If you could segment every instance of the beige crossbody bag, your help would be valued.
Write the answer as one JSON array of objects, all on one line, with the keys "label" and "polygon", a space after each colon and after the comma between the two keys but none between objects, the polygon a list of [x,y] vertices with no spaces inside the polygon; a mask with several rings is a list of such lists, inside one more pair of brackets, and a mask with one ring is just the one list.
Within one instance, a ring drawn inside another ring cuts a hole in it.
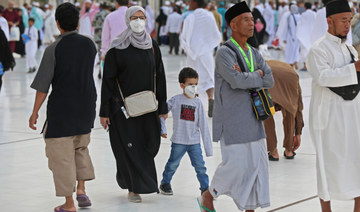
[{"label": "beige crossbody bag", "polygon": [[124,104],[126,111],[122,111],[125,113],[126,112],[128,116],[133,117],[141,116],[142,115],[156,111],[158,108],[158,102],[156,98],[156,72],[154,69],[154,91],[142,91],[131,95],[125,98],[124,97],[118,81],[118,79],[116,79],[116,80],[121,97],[124,103]]}]

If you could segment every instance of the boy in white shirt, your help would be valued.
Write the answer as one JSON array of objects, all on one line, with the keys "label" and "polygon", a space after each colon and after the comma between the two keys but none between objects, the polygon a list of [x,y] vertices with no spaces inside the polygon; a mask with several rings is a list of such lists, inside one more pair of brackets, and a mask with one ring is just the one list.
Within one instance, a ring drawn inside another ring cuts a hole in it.
[{"label": "boy in white shirt", "polygon": [[[212,156],[213,154],[212,144],[206,116],[200,99],[196,97],[196,90],[198,82],[198,73],[191,68],[188,67],[181,70],[179,74],[179,79],[180,87],[184,90],[183,94],[176,95],[167,102],[169,111],[172,111],[173,117],[173,134],[170,140],[172,141],[171,152],[170,157],[165,167],[160,187],[160,192],[165,195],[172,195],[173,193],[170,182],[175,172],[178,167],[183,156],[187,152],[190,158],[192,165],[195,169],[200,186],[201,193],[207,190],[209,185],[209,179],[206,170],[205,163],[203,159],[200,141],[200,134],[201,134],[206,154],[206,156]],[[162,137],[166,138],[166,132],[162,131]]]},{"label": "boy in white shirt", "polygon": [[30,27],[26,28],[24,34],[30,39],[25,43],[26,61],[26,66],[28,70],[28,73],[32,73],[36,71],[37,62],[35,58],[38,46],[38,32],[35,26],[33,26],[35,21],[34,18],[29,18],[28,22],[29,26]]}]

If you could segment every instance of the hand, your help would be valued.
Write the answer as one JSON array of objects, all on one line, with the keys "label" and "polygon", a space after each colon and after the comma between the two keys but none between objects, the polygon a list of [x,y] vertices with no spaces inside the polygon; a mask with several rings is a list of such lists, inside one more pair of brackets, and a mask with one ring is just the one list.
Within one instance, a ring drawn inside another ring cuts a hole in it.
[{"label": "hand", "polygon": [[110,126],[110,121],[109,117],[100,117],[100,122],[102,126],[106,131],[107,128],[109,124]]},{"label": "hand", "polygon": [[30,116],[29,121],[29,127],[34,130],[35,130],[37,129],[35,125],[36,123],[37,125],[38,114],[36,113],[34,113]]},{"label": "hand", "polygon": [[13,26],[14,23],[10,21],[8,23],[10,27]]},{"label": "hand", "polygon": [[165,121],[168,117],[168,114],[161,114],[160,113],[159,118],[162,117],[163,117]]},{"label": "hand", "polygon": [[104,61],[105,60],[105,56],[101,56],[101,60]]},{"label": "hand", "polygon": [[166,138],[167,138],[167,134],[162,134],[161,137]]},{"label": "hand", "polygon": [[293,138],[293,150],[292,150],[293,152],[297,150],[300,146],[301,142],[301,136],[299,133],[297,136],[296,134]]},{"label": "hand", "polygon": [[265,76],[264,75],[263,71],[259,69],[259,70],[256,71],[260,74],[261,78]]},{"label": "hand", "polygon": [[239,72],[242,72],[240,68],[236,63],[234,66],[233,64],[233,69]]}]

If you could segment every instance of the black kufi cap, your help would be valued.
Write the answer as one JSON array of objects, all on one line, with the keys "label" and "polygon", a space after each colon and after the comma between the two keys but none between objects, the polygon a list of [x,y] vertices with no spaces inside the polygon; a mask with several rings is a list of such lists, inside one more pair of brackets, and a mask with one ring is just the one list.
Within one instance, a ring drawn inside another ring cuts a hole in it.
[{"label": "black kufi cap", "polygon": [[328,17],[335,14],[346,12],[351,12],[351,10],[347,0],[333,0],[335,1],[331,1],[326,4],[326,17]]},{"label": "black kufi cap", "polygon": [[251,11],[245,1],[243,1],[236,4],[227,10],[225,14],[225,18],[228,24],[230,24],[231,20],[237,16],[243,13],[250,12],[252,12]]}]

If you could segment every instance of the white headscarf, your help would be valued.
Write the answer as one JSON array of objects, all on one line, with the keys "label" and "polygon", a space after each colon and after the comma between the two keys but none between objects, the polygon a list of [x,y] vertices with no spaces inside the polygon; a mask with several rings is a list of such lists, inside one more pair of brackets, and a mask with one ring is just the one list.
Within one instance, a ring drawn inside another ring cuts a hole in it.
[{"label": "white headscarf", "polygon": [[122,49],[126,49],[130,44],[136,48],[141,49],[148,49],[152,48],[152,40],[149,34],[145,30],[139,33],[134,32],[131,30],[130,23],[130,17],[138,11],[142,11],[145,16],[145,11],[142,7],[138,6],[132,6],[126,10],[125,19],[126,24],[128,28],[125,30],[119,35],[111,42],[110,48]]},{"label": "white headscarf", "polygon": [[299,12],[298,11],[298,7],[295,5],[291,5],[290,10],[292,14],[298,14]]}]

